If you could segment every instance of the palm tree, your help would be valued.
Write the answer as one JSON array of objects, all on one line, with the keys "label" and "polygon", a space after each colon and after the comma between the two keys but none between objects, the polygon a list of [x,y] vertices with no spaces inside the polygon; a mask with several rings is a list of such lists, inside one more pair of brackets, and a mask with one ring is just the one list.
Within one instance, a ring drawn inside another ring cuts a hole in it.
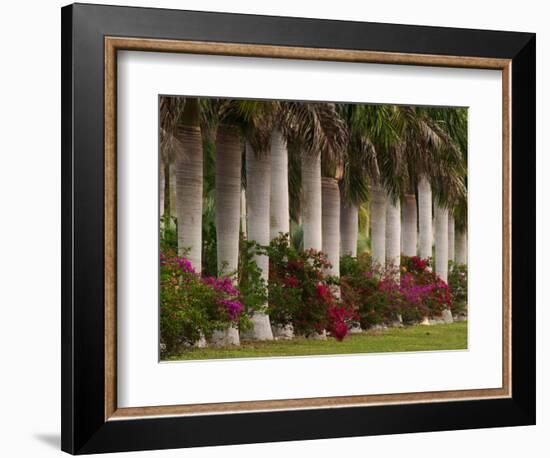
[{"label": "palm tree", "polygon": [[[246,207],[248,239],[264,246],[270,243],[270,229],[271,153],[270,148],[263,148],[263,151],[256,152],[250,141],[247,141],[245,155],[247,196]],[[265,313],[256,312],[252,317],[252,330],[245,337],[260,340],[273,340],[273,335],[269,318]],[[254,259],[261,272],[266,285],[269,277],[269,258],[264,255],[255,254]]]},{"label": "palm tree", "polygon": [[284,234],[289,233],[290,226],[289,203],[288,172],[288,151],[286,139],[284,138],[280,129],[277,127],[273,129],[271,137],[271,182],[270,205],[270,219],[271,223],[270,230],[270,238],[273,239],[277,237],[282,233]]},{"label": "palm tree", "polygon": [[417,186],[418,192],[418,214],[419,242],[418,253],[421,258],[426,259],[432,257],[432,247],[433,243],[432,226],[432,192],[431,185],[425,174],[421,175]]},{"label": "palm tree", "polygon": [[323,246],[322,233],[322,193],[321,178],[322,161],[328,162],[340,160],[346,139],[347,132],[334,104],[327,103],[279,102],[277,116],[282,130],[289,146],[291,166],[288,179],[290,186],[289,190],[292,200],[290,207],[296,221],[300,220],[303,232],[303,248],[321,250]]},{"label": "palm tree", "polygon": [[436,203],[435,208],[435,268],[436,272],[443,281],[447,282],[448,272],[448,209]]},{"label": "palm tree", "polygon": [[455,262],[455,221],[452,212],[449,212],[448,217],[448,260]]},{"label": "palm tree", "polygon": [[[466,199],[466,183],[467,113],[465,109],[441,109],[433,108],[427,111],[435,123],[435,129],[439,131],[440,137],[444,139],[439,148],[441,160],[435,163],[435,170],[433,174],[433,180],[435,195],[435,212],[436,238],[435,261],[436,272],[443,280],[447,282],[449,253],[449,234],[452,234],[452,244],[454,245],[454,218],[451,210],[457,203]],[[443,313],[443,317],[446,322],[453,322],[452,313],[446,309]],[[453,227],[449,229],[449,220],[452,220]]]},{"label": "palm tree", "polygon": [[386,258],[386,211],[387,191],[381,186],[371,186],[370,193],[369,204],[371,227],[371,254],[373,262],[379,266],[385,266]]},{"label": "palm tree", "polygon": [[340,227],[342,236],[342,249],[344,254],[356,255],[358,234],[358,208],[368,200],[370,204],[371,238],[371,248],[374,261],[383,266],[385,262],[386,194],[378,164],[378,152],[392,146],[397,140],[399,136],[393,125],[395,111],[390,106],[346,104],[340,106],[340,112],[347,125],[349,133],[346,155],[346,162],[343,168],[343,177],[341,182],[342,208]]},{"label": "palm tree", "polygon": [[460,199],[454,209],[455,229],[455,262],[458,264],[467,264],[467,256],[468,252],[467,245],[467,200],[465,195],[464,198]]},{"label": "palm tree", "polygon": [[[403,252],[410,256],[417,254],[417,223],[419,228],[418,252],[421,258],[432,258],[432,191],[435,184],[436,196],[442,207],[447,208],[452,200],[463,191],[461,176],[463,172],[460,152],[454,143],[448,131],[444,130],[436,117],[441,113],[452,109],[436,109],[416,107],[399,107],[400,121],[402,126],[401,167],[395,168],[393,174],[386,173],[386,176],[396,181],[390,181],[388,187],[403,196],[404,203],[403,236]],[[415,188],[418,192],[418,215],[416,209]],[[391,162],[399,165],[399,160]]]},{"label": "palm tree", "polygon": [[312,154],[308,155],[304,154],[301,160],[302,212],[303,246],[305,250],[312,249],[322,251],[322,236],[323,234],[321,222],[322,218],[322,198],[321,175],[321,159],[320,154]]},{"label": "palm tree", "polygon": [[[402,128],[401,161],[401,167],[393,175],[392,189],[403,196],[403,251],[406,256],[413,256],[418,254],[423,258],[432,258],[432,192],[431,185],[429,180],[432,174],[434,161],[439,161],[438,150],[441,140],[439,133],[434,127],[432,122],[421,107],[399,107],[399,120]],[[418,212],[417,206],[415,189],[418,191]],[[417,224],[419,233],[417,238]]]},{"label": "palm tree", "polygon": [[176,130],[178,123],[185,101],[178,97],[161,96],[160,101],[160,186],[159,192],[160,196],[160,215],[165,217],[165,221],[168,225],[171,219],[176,216],[176,189],[175,166],[176,155],[182,154],[182,145],[176,138]]},{"label": "palm tree", "polygon": [[[215,182],[217,256],[218,273],[225,275],[234,275],[238,268],[241,209],[242,156],[241,139],[253,130],[254,117],[263,107],[262,102],[257,101],[235,100],[228,99],[220,100],[213,99],[209,101],[208,108],[211,123],[217,123],[216,139]],[[269,323],[269,318],[264,314],[256,314],[252,317],[253,329],[249,336],[255,338],[272,339]],[[238,330],[231,326],[227,331],[214,333],[213,340],[216,344],[229,345],[239,345],[240,341]],[[257,233],[258,231],[251,219],[249,230]],[[257,181],[253,170],[249,178],[253,184]],[[252,199],[252,207],[256,203],[251,192],[248,200]],[[266,223],[262,219],[259,224]],[[257,242],[266,243],[262,240]],[[265,202],[260,203],[265,206]]]},{"label": "palm tree", "polygon": [[347,158],[343,168],[343,176],[340,182],[341,198],[341,214],[340,225],[342,254],[356,257],[357,249],[359,222],[359,207],[369,200],[369,182],[378,180],[379,174],[375,148],[369,137],[372,133],[369,130],[370,125],[359,117],[375,115],[361,105],[343,105],[340,111],[347,124],[349,132],[349,139],[347,147]]},{"label": "palm tree", "polygon": [[185,255],[190,261],[196,270],[200,273],[202,266],[202,204],[203,182],[203,157],[202,140],[200,124],[200,107],[198,98],[177,99],[183,106],[178,117],[178,123],[175,129],[175,138],[182,144],[175,161],[176,192],[179,197],[176,210],[177,216],[178,251],[180,255]]},{"label": "palm tree", "polygon": [[466,231],[458,230],[455,233],[455,262],[458,264],[467,264],[467,240]]},{"label": "palm tree", "polygon": [[[437,274],[444,282],[448,282],[448,226],[449,216],[448,209],[436,203],[435,208],[435,269]],[[442,315],[445,322],[449,323],[453,323],[453,318],[449,309],[444,310]]]},{"label": "palm tree", "polygon": [[218,126],[216,138],[216,150],[215,173],[216,192],[215,196],[216,208],[217,259],[219,272],[224,275],[234,274],[238,266],[241,188],[241,140],[239,126],[232,124],[222,124]]},{"label": "palm tree", "polygon": [[359,224],[359,219],[358,206],[354,203],[346,201],[343,195],[341,195],[340,214],[340,223],[341,249],[342,255],[345,255],[355,257],[357,256],[358,230]]},{"label": "palm tree", "polygon": [[414,194],[405,194],[403,199],[402,214],[402,251],[405,256],[417,256],[417,251],[418,240],[417,233],[417,225],[418,219],[416,197]]},{"label": "palm tree", "polygon": [[320,115],[325,121],[327,129],[320,147],[321,155],[321,179],[322,197],[321,201],[322,207],[321,211],[322,223],[322,250],[326,255],[331,265],[329,272],[332,276],[340,277],[340,226],[341,222],[340,211],[341,200],[339,182],[342,178],[344,163],[346,157],[349,134],[346,123],[339,114],[335,104],[325,104],[320,107]]},{"label": "palm tree", "polygon": [[[441,137],[446,140],[440,144],[440,152],[442,160],[435,164],[436,168],[433,174],[434,188],[436,195],[436,208],[441,207],[449,209],[446,223],[440,222],[440,227],[446,226],[445,242],[442,235],[439,242],[447,246],[438,249],[436,244],[436,271],[446,282],[448,260],[454,258],[454,244],[455,230],[454,207],[460,202],[466,202],[467,118],[467,113],[465,109],[457,108],[432,108],[427,112],[436,123],[436,129],[439,129]],[[442,259],[438,261],[438,253]]]},{"label": "palm tree", "polygon": [[401,257],[401,207],[399,198],[388,196],[387,202],[386,215],[386,265],[396,269],[399,273],[399,269]]},{"label": "palm tree", "polygon": [[330,274],[338,277],[340,273],[340,193],[337,179],[332,177],[321,177],[322,197],[322,250],[326,255],[331,264],[329,271]]}]

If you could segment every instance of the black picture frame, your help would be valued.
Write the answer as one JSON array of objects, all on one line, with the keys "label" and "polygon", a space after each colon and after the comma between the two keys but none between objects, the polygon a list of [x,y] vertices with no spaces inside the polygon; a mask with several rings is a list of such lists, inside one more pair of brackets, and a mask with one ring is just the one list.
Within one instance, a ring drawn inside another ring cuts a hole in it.
[{"label": "black picture frame", "polygon": [[[535,425],[535,371],[536,367],[535,290],[535,34],[525,33],[339,21],[80,4],[62,7],[62,412],[62,450],[77,454],[326,438],[524,425]],[[511,398],[265,412],[151,418],[105,421],[104,226],[104,36],[131,37],[255,44],[437,55],[512,59],[512,129],[512,337],[512,394]]]}]

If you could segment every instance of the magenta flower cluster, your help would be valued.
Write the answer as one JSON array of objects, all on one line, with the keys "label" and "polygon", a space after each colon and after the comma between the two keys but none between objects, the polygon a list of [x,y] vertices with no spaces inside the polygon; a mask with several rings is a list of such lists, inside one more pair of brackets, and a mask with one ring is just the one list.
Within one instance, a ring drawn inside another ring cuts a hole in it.
[{"label": "magenta flower cluster", "polygon": [[236,321],[238,317],[244,308],[241,302],[237,300],[223,299],[219,299],[219,303],[223,305],[226,309],[230,321]]},{"label": "magenta flower cluster", "polygon": [[401,276],[399,290],[402,295],[404,300],[411,305],[415,305],[416,306],[421,305],[424,298],[433,291],[436,286],[432,283],[424,285],[418,284],[415,277],[410,273],[406,273]]},{"label": "magenta flower cluster", "polygon": [[244,309],[243,304],[238,300],[239,292],[234,286],[232,280],[228,277],[222,277],[218,278],[214,277],[204,277],[201,281],[213,287],[215,291],[224,295],[225,297],[218,299],[219,303],[224,306],[228,314],[229,320],[235,321]]},{"label": "magenta flower cluster", "polygon": [[[206,285],[210,286],[217,294],[217,302],[224,307],[227,312],[229,321],[234,321],[238,320],[239,316],[244,310],[244,306],[239,300],[240,293],[235,287],[231,278],[227,277],[212,277],[211,276],[201,278],[200,281]],[[160,266],[167,266],[168,264],[175,265],[184,277],[180,279],[184,288],[195,276],[199,276],[189,259],[183,257],[173,256],[166,256],[162,251],[160,254]]]},{"label": "magenta flower cluster", "polygon": [[216,291],[224,293],[231,296],[237,296],[240,294],[234,286],[231,278],[227,277],[204,277],[203,280],[204,283],[212,286]]}]

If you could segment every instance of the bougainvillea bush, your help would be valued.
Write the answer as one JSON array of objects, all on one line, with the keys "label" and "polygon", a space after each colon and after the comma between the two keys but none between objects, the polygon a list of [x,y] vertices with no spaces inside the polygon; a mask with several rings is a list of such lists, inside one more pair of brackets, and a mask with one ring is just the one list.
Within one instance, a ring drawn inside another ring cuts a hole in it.
[{"label": "bougainvillea bush", "polygon": [[199,341],[202,337],[209,338],[215,330],[223,330],[233,325],[238,325],[243,317],[244,308],[239,299],[239,293],[233,285],[232,279],[228,277],[207,277],[201,278],[187,258],[180,257],[169,251],[160,255],[160,322],[161,340],[168,354],[176,351],[183,345],[191,345]]},{"label": "bougainvillea bush", "polygon": [[365,329],[369,327],[396,319],[398,312],[396,303],[392,293],[393,281],[386,277],[386,273],[371,262],[371,257],[365,254],[355,258],[348,256],[342,257],[340,265],[341,275],[340,281],[342,301],[355,311],[358,316],[361,327]]},{"label": "bougainvillea bush", "polygon": [[[238,287],[240,295],[240,300],[243,305],[248,316],[252,316],[253,312],[266,312],[268,296],[267,283],[264,279],[262,273],[255,260],[257,255],[262,255],[265,251],[262,247],[255,242],[241,238],[240,243],[238,273],[237,271],[238,281]],[[243,327],[243,323],[241,323],[241,330]]]},{"label": "bougainvillea bush", "polygon": [[[410,282],[410,290],[412,294],[418,293],[423,306],[423,310],[412,310],[413,314],[412,320],[418,319],[422,316],[440,316],[444,309],[453,310],[453,302],[451,293],[448,284],[444,281],[433,271],[430,260],[423,260],[416,256],[410,257],[403,256],[401,264],[401,281],[402,289],[407,287],[403,285],[403,280],[408,274],[415,280]],[[419,312],[423,312],[421,316]]]},{"label": "bougainvillea bush", "polygon": [[357,258],[343,257],[341,261],[341,283],[342,300],[359,315],[361,326],[367,328],[377,324],[386,323],[396,320],[399,315],[405,323],[418,321],[427,316],[439,316],[444,309],[452,307],[452,299],[448,285],[443,281],[431,270],[429,260],[423,260],[417,257],[402,257],[402,261],[400,271],[390,268],[381,269],[373,264],[368,256],[361,256]]},{"label": "bougainvillea bush", "polygon": [[309,336],[327,331],[338,340],[342,340],[348,333],[348,325],[357,318],[355,312],[338,299],[338,289],[337,280],[326,273],[331,266],[328,260],[324,254],[315,250],[299,251],[290,244],[288,235],[282,235],[272,241],[265,251],[269,258],[269,306],[268,311],[272,324],[284,326],[292,324],[295,334]]},{"label": "bougainvillea bush", "polygon": [[467,267],[465,264],[453,263],[451,260],[449,268],[448,281],[453,301],[453,313],[460,315],[467,315],[467,293],[468,289],[467,282]]}]

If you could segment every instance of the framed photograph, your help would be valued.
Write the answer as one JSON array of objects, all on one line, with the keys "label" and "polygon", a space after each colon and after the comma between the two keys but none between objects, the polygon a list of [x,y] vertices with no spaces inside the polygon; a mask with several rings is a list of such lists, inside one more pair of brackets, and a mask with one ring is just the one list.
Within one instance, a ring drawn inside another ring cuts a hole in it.
[{"label": "framed photograph", "polygon": [[76,4],[62,10],[62,450],[78,454],[535,424],[535,34],[525,33]]}]

